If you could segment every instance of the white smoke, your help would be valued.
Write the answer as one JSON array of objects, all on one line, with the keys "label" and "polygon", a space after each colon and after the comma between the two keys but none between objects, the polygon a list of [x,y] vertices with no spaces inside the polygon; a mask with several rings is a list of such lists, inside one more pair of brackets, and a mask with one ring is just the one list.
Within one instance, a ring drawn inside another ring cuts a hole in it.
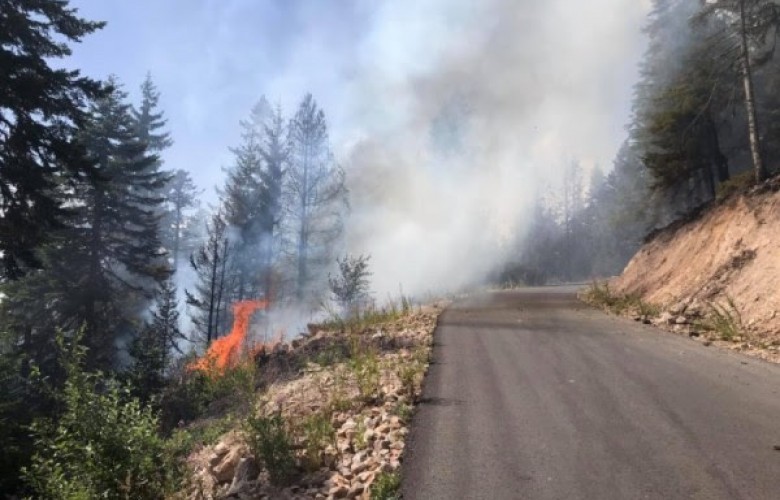
[{"label": "white smoke", "polygon": [[510,236],[523,228],[532,202],[544,185],[557,183],[564,165],[574,157],[587,166],[608,165],[623,138],[637,62],[643,48],[641,29],[650,2],[633,0],[548,1],[486,0],[397,0],[383,3],[371,16],[371,25],[355,52],[354,66],[340,91],[325,101],[326,112],[330,117],[338,155],[343,161],[350,185],[353,213],[349,227],[349,246],[352,252],[372,254],[375,292],[380,296],[397,292],[400,283],[410,293],[456,288],[479,279],[507,254]]}]

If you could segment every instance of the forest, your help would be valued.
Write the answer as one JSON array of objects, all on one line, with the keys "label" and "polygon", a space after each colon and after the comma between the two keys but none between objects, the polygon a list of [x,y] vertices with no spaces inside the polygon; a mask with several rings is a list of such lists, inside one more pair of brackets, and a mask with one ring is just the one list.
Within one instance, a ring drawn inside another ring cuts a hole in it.
[{"label": "forest", "polygon": [[[302,95],[296,109],[284,109],[261,96],[248,108],[224,174],[215,205],[201,203],[204,188],[195,184],[186,165],[169,165],[161,159],[174,140],[153,74],[129,83],[110,76],[101,82],[53,63],[70,57],[71,46],[105,28],[104,23],[84,19],[63,0],[13,0],[0,3],[0,437],[0,495],[55,498],[161,498],[176,488],[181,443],[173,443],[174,428],[199,416],[222,389],[186,366],[233,325],[233,304],[262,298],[271,309],[349,314],[367,302],[369,256],[350,257],[344,235],[350,220],[348,177],[332,150],[328,120],[313,94]],[[508,259],[492,264],[493,272],[476,285],[535,285],[593,279],[618,274],[650,232],[689,215],[733,190],[763,181],[775,172],[780,154],[780,98],[777,91],[780,69],[774,55],[780,6],[771,0],[655,0],[645,26],[647,41],[624,142],[609,169],[585,168],[576,158],[567,165],[559,183],[539,190],[527,225],[516,228]],[[276,335],[267,316],[256,320],[267,340]],[[140,86],[142,99],[131,102],[125,85]]]}]

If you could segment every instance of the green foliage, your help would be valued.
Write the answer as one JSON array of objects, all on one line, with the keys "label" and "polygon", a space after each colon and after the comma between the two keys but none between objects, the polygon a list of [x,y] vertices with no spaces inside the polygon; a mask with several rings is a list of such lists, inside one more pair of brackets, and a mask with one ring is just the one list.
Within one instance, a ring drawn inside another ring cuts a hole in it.
[{"label": "green foliage", "polygon": [[745,171],[733,176],[732,178],[718,186],[716,198],[719,200],[724,200],[737,193],[742,193],[755,184],[755,173],[752,171]]},{"label": "green foliage", "polygon": [[335,440],[336,434],[331,421],[327,414],[320,413],[314,413],[305,418],[301,426],[301,430],[303,434],[305,445],[307,468],[311,471],[316,471],[322,466],[322,454],[327,446],[336,444]]},{"label": "green foliage", "polygon": [[116,498],[160,499],[173,488],[174,480],[163,440],[157,435],[158,419],[151,409],[142,405],[137,398],[131,397],[129,390],[99,373],[84,372],[82,366],[87,350],[74,344],[72,348],[62,349],[67,378],[61,396],[64,411],[56,422],[44,419],[36,421],[31,429],[35,439],[35,450],[30,467],[23,472],[30,485],[41,498],[69,500],[75,498]]},{"label": "green foliage", "polygon": [[381,373],[379,359],[377,352],[372,348],[366,348],[354,347],[352,356],[348,363],[350,369],[356,382],[361,398],[365,401],[373,401],[378,395],[380,387],[380,377]]},{"label": "green foliage", "polygon": [[288,485],[294,479],[296,472],[296,466],[293,448],[293,439],[283,418],[279,413],[271,416],[252,415],[246,420],[245,433],[248,445],[255,458],[263,464],[268,472],[272,484],[280,486]]},{"label": "green foliage", "polygon": [[594,280],[589,289],[584,292],[583,299],[587,302],[593,305],[604,308],[616,314],[622,314],[628,312],[635,312],[642,316],[653,317],[658,315],[660,310],[656,305],[645,302],[639,296],[632,294],[615,294],[609,287],[607,282],[600,283]]},{"label": "green foliage", "polygon": [[372,274],[368,269],[368,262],[371,257],[362,255],[356,256],[346,255],[342,258],[337,258],[338,272],[335,276],[329,274],[328,279],[329,286],[335,300],[342,306],[343,310],[350,314],[359,308],[360,303],[366,301],[369,297],[369,278]]},{"label": "green foliage", "polygon": [[410,401],[414,399],[418,381],[424,369],[423,365],[416,361],[404,362],[399,365],[397,370],[397,374],[402,386],[403,390],[410,399]]},{"label": "green foliage", "polygon": [[405,423],[410,423],[414,412],[414,408],[412,405],[405,403],[401,403],[394,408],[393,412]]},{"label": "green foliage", "polygon": [[400,500],[400,492],[401,480],[400,476],[397,472],[389,473],[385,472],[378,475],[372,484],[370,490],[370,498],[373,500]]},{"label": "green foliage", "polygon": [[710,313],[707,318],[700,323],[700,326],[708,330],[716,332],[721,340],[732,341],[739,337],[744,336],[744,327],[741,315],[733,299],[727,296],[725,304],[709,303]]},{"label": "green foliage", "polygon": [[70,199],[70,190],[61,187],[90,172],[92,163],[84,157],[83,145],[74,139],[77,130],[85,121],[84,103],[101,95],[101,84],[72,71],[62,69],[70,64],[61,60],[72,54],[69,46],[103,27],[103,23],[87,21],[65,2],[45,1],[2,1],[0,5],[0,31],[2,38],[0,65],[0,86],[2,90],[0,120],[0,190],[2,194],[2,213],[0,227],[0,280],[19,278],[28,265],[37,266],[41,264],[36,253],[38,247],[51,236],[52,230],[62,226],[66,212],[62,207]]},{"label": "green foliage", "polygon": [[220,437],[233,428],[233,419],[228,417],[204,421],[195,427],[174,429],[170,436],[164,441],[165,452],[169,459],[170,475],[177,480],[178,487],[188,475],[189,471],[186,465],[186,458],[196,447],[211,445],[217,443]]}]

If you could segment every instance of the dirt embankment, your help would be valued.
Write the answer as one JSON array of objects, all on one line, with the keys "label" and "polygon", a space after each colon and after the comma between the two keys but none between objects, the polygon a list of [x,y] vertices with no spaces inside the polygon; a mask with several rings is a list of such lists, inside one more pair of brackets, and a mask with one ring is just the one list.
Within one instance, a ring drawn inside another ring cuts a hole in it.
[{"label": "dirt embankment", "polygon": [[738,348],[748,351],[763,351],[770,358],[780,357],[780,178],[777,177],[744,193],[734,195],[687,220],[678,222],[652,235],[627,266],[622,275],[612,280],[611,287],[617,293],[635,295],[675,318],[669,324],[701,325],[701,321],[694,320],[713,316],[715,308],[728,311],[739,321],[743,334],[732,340]]}]

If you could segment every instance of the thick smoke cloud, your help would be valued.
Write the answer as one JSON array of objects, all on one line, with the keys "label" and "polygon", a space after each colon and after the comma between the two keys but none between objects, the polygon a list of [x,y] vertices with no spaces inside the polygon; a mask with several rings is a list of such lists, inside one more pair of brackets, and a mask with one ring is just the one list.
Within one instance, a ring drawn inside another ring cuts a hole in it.
[{"label": "thick smoke cloud", "polygon": [[397,292],[400,283],[410,293],[455,288],[478,280],[507,255],[512,235],[521,230],[534,199],[545,186],[555,186],[563,166],[574,157],[587,165],[607,166],[623,138],[637,62],[642,50],[641,26],[649,6],[635,0],[597,0],[589,2],[492,0],[476,2],[441,0],[385,2],[371,17],[370,28],[356,49],[356,71],[344,87],[340,105],[346,107],[334,123],[337,152],[347,169],[352,195],[353,213],[349,228],[349,249],[373,255],[374,289],[381,295]]}]

